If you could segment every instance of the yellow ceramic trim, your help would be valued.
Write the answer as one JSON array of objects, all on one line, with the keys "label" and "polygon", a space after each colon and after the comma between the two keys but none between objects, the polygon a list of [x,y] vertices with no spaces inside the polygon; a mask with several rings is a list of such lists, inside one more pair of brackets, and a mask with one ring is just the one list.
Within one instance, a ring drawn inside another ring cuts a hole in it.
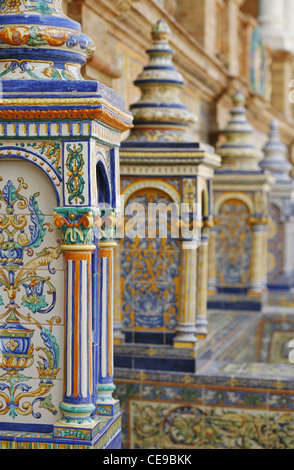
[{"label": "yellow ceramic trim", "polygon": [[14,99],[0,99],[0,105],[7,106],[36,106],[38,105],[43,106],[64,105],[105,105],[109,109],[115,112],[119,116],[132,121],[132,115],[124,112],[119,109],[103,99],[95,98],[61,98],[41,98],[37,99],[23,98],[16,98]]},{"label": "yellow ceramic trim", "polygon": [[194,349],[195,347],[195,343],[183,342],[176,342],[172,345],[176,348],[181,349]]},{"label": "yellow ceramic trim", "polygon": [[241,201],[245,203],[249,210],[252,216],[255,212],[254,204],[252,200],[249,196],[244,193],[238,192],[229,192],[224,194],[223,194],[216,200],[214,204],[215,208],[215,215],[218,215],[221,207],[226,201],[232,199],[236,199]]},{"label": "yellow ceramic trim", "polygon": [[173,202],[179,206],[181,205],[181,200],[179,192],[170,184],[163,181],[159,181],[158,179],[149,179],[147,180],[142,180],[136,181],[132,183],[126,187],[122,194],[125,198],[124,204],[126,204],[129,199],[133,194],[142,189],[149,188],[154,188],[164,192],[172,198]]},{"label": "yellow ceramic trim", "polygon": [[77,252],[86,251],[93,251],[97,249],[96,245],[68,245],[64,244],[60,246],[61,250],[66,251],[73,251]]}]

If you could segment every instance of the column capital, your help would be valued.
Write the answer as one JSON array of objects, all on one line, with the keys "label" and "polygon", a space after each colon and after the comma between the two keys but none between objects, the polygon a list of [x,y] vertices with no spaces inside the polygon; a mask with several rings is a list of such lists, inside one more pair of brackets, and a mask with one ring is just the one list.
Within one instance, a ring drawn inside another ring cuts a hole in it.
[{"label": "column capital", "polygon": [[201,243],[201,239],[200,238],[198,239],[190,239],[192,240],[186,239],[180,239],[182,248],[184,250],[198,250],[199,247]]},{"label": "column capital", "polygon": [[264,216],[259,217],[255,216],[249,218],[249,222],[252,227],[267,227],[269,223],[269,218]]},{"label": "column capital", "polygon": [[210,218],[204,218],[203,221],[203,226],[204,228],[208,228],[209,229],[214,227],[214,221],[213,217],[208,217]]},{"label": "column capital", "polygon": [[98,234],[99,241],[99,245],[106,247],[112,247],[116,246],[116,237],[117,227],[122,224],[122,219],[120,215],[119,210],[114,208],[103,208],[100,213],[97,222],[99,229],[99,236]]},{"label": "column capital", "polygon": [[82,251],[86,251],[96,249],[93,244],[94,232],[94,227],[98,224],[99,216],[99,209],[88,207],[59,207],[54,209],[54,223],[57,228],[61,229],[63,246],[62,244],[62,249],[79,249]]}]

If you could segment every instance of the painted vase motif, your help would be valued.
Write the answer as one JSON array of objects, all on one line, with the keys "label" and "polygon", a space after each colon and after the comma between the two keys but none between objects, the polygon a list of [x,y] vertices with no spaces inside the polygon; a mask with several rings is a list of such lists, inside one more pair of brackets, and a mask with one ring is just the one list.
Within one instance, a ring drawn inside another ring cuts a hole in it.
[{"label": "painted vase motif", "polygon": [[[59,371],[59,347],[52,331],[53,324],[61,323],[60,317],[54,317],[46,321],[48,327],[43,326],[34,315],[39,314],[45,315],[52,311],[56,303],[56,290],[49,276],[42,271],[37,271],[41,267],[47,267],[50,274],[55,274],[55,269],[51,268],[50,263],[59,257],[61,252],[59,247],[45,247],[42,251],[38,250],[44,240],[47,231],[52,232],[53,228],[50,224],[45,223],[45,218],[39,207],[37,200],[39,192],[28,198],[23,196],[23,190],[27,190],[28,186],[22,178],[18,178],[18,188],[9,180],[0,192],[0,205],[2,213],[0,215],[0,286],[9,299],[9,304],[5,306],[5,310],[0,312],[0,318],[4,320],[0,327],[0,367],[4,372],[0,377],[0,415],[9,414],[14,420],[18,414],[25,415],[31,415],[39,420],[41,413],[34,410],[34,404],[39,403],[53,414],[57,413],[55,406],[51,402],[53,396],[47,395],[53,386]],[[23,382],[31,378],[23,375],[23,371],[32,367],[35,361],[33,338],[38,329],[43,345],[37,347],[35,351],[40,351],[37,369],[40,381],[37,391]],[[21,291],[23,292],[21,304],[22,308],[15,303]],[[21,322],[23,320],[33,328],[26,328]],[[4,301],[0,295],[0,306],[4,305]],[[32,397],[32,403],[23,400]],[[47,301],[51,295],[51,302]],[[29,255],[29,261],[25,260]],[[26,314],[26,308],[30,313]]]},{"label": "painted vase motif", "polygon": [[14,311],[12,311],[7,322],[0,327],[0,368],[13,374],[31,366],[34,360],[33,351],[34,349],[31,340],[34,334],[34,330],[28,329],[21,325],[16,316]]}]

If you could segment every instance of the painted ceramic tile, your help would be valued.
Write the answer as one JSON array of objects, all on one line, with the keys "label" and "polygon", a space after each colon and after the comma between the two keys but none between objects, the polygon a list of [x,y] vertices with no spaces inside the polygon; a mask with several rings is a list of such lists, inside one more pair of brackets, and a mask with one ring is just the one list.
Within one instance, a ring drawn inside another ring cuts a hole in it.
[{"label": "painted ceramic tile", "polygon": [[284,225],[281,220],[281,211],[276,205],[272,204],[270,206],[270,214],[269,237],[269,248],[268,271],[268,278],[269,282],[274,282],[281,273],[282,273],[284,261],[284,251],[283,247],[284,241]]},{"label": "painted ceramic tile", "polygon": [[65,193],[64,204],[76,206],[89,204],[89,191],[88,187],[89,183],[88,172],[88,142],[78,142],[74,141],[72,142],[67,142],[63,151],[64,153],[64,174],[67,175],[65,182]]},{"label": "painted ceramic tile", "polygon": [[[178,243],[175,239],[167,238],[155,238],[156,233],[158,233],[158,220],[154,224],[154,238],[145,238],[126,239],[122,242],[121,255],[121,283],[122,323],[125,328],[145,329],[171,331],[176,327],[179,304],[179,282],[180,252]],[[147,204],[171,203],[169,199],[156,189],[140,191],[136,196],[131,198],[128,203],[137,202],[147,209]]]},{"label": "painted ceramic tile", "polygon": [[266,412],[246,410],[219,408],[205,408],[205,424],[203,448],[212,449],[263,449],[267,448],[267,417]]},{"label": "painted ceramic tile", "polygon": [[[20,421],[38,422],[43,415],[35,408],[43,408],[53,414],[53,423],[58,410],[58,406],[61,396],[61,388],[57,393],[55,407],[52,402],[52,394],[60,369],[60,346],[63,335],[63,327],[58,329],[60,333],[57,340],[55,326],[61,323],[63,316],[63,300],[56,305],[58,289],[63,283],[63,271],[57,273],[51,263],[60,257],[61,253],[52,223],[52,218],[44,215],[45,211],[52,213],[53,209],[54,197],[46,185],[40,187],[37,193],[35,189],[36,182],[29,173],[27,166],[21,177],[11,175],[11,168],[1,162],[1,166],[0,199],[0,286],[2,310],[0,331],[1,363],[0,383],[2,406],[0,411],[1,421],[14,422],[14,420]],[[10,173],[11,179],[6,178],[6,173]],[[47,236],[54,232],[54,236]]]},{"label": "painted ceramic tile", "polygon": [[251,247],[251,231],[248,223],[249,217],[249,213],[248,209],[244,203],[233,199],[223,204],[219,213],[217,237],[217,246],[216,250],[218,281],[219,285],[224,286],[244,286],[249,280],[250,259]]}]

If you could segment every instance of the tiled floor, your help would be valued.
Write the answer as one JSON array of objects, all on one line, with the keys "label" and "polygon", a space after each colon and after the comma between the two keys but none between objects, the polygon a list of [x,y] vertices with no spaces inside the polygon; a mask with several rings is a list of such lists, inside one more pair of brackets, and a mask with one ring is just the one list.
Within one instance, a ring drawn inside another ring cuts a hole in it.
[{"label": "tiled floor", "polygon": [[[125,448],[174,449],[178,448],[223,449],[229,448],[260,449],[289,449],[293,447],[294,415],[294,365],[288,361],[286,346],[292,334],[294,340],[294,295],[289,295],[286,299],[278,293],[272,295],[269,307],[263,312],[209,311],[209,335],[207,339],[197,343],[197,372],[192,374],[168,371],[154,371],[121,369],[116,371],[117,395],[122,399],[123,423],[123,444]],[[279,335],[274,347],[275,334]]]}]

